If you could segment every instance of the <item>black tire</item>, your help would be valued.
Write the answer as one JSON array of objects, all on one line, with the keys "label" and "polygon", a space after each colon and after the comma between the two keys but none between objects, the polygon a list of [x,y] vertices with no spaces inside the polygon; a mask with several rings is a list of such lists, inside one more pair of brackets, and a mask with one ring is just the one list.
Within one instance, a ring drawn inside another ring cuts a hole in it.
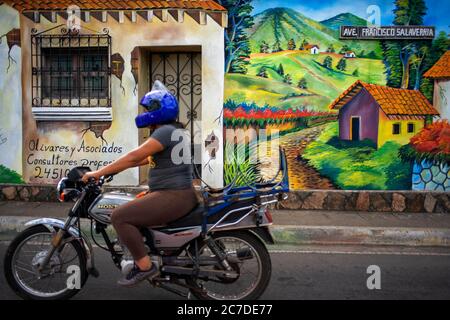
[{"label": "black tire", "polygon": [[[60,294],[49,298],[37,296],[25,291],[17,282],[13,274],[12,261],[15,252],[20,244],[26,239],[34,234],[41,233],[51,233],[44,225],[38,225],[29,228],[20,233],[10,244],[6,252],[4,260],[4,271],[5,277],[11,289],[20,297],[27,300],[63,300],[71,298],[81,290],[79,289],[68,289]],[[86,265],[86,256],[81,244],[75,240],[70,242],[77,254],[80,263],[81,287],[85,284],[88,276]]]},{"label": "black tire", "polygon": [[[231,236],[230,237],[241,239],[243,240],[253,247],[260,257],[262,272],[261,278],[255,289],[242,299],[240,300],[256,300],[264,293],[271,279],[271,271],[272,267],[270,255],[264,243],[255,235],[249,231],[229,231],[217,232],[212,235],[214,239]],[[195,279],[187,279],[186,283],[190,286],[198,289],[196,290],[191,290],[191,294],[199,300],[215,300],[214,297],[201,293],[201,288]],[[195,255],[195,246],[191,245],[189,249],[191,255]],[[198,248],[202,248],[205,244],[203,242],[198,244]]]}]

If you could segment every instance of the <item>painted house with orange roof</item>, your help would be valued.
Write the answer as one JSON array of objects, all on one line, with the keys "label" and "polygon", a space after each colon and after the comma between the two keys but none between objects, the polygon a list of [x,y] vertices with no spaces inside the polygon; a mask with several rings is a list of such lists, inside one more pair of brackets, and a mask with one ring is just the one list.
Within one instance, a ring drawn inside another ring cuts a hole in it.
[{"label": "painted house with orange roof", "polygon": [[366,139],[371,139],[379,148],[388,141],[394,141],[400,144],[407,144],[410,138],[423,128],[426,121],[440,114],[430,103],[421,92],[414,90],[409,90],[393,88],[385,86],[370,84],[358,80],[339,96],[329,107],[332,110],[338,110],[339,134],[340,139],[358,141]]},{"label": "painted house with orange roof", "polygon": [[[222,145],[222,122],[218,120],[222,113],[223,104],[225,55],[224,46],[224,31],[228,22],[227,10],[214,0],[126,0],[116,1],[98,0],[50,0],[46,1],[16,0],[0,1],[0,142],[0,165],[17,172],[25,183],[53,184],[66,175],[68,169],[77,166],[90,166],[93,170],[108,164],[144,142],[150,136],[147,129],[138,130],[135,124],[136,115],[145,111],[139,104],[140,98],[151,89],[154,82],[160,79],[177,98],[180,106],[179,121],[185,124],[191,133],[193,147],[203,168],[207,163],[209,170],[202,170],[202,178],[213,186],[223,185],[223,152],[218,152],[212,159],[205,150],[205,139],[213,133]],[[147,167],[141,166],[117,175],[112,184],[134,186],[147,185]],[[60,150],[57,160],[51,150]]]},{"label": "painted house with orange roof", "polygon": [[318,45],[314,44],[309,44],[305,45],[303,49],[310,52],[310,54],[319,54],[319,51],[320,47]]},{"label": "painted house with orange roof", "polygon": [[450,51],[446,51],[441,57],[424,75],[424,77],[434,80],[434,89],[433,104],[440,114],[442,119],[450,119]]}]

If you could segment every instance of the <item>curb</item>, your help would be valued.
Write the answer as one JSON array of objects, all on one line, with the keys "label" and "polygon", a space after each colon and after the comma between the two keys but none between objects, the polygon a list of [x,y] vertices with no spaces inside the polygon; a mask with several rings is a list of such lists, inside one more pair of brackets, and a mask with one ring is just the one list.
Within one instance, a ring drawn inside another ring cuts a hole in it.
[{"label": "curb", "polygon": [[[336,226],[290,226],[275,225],[270,228],[277,245],[292,245],[296,246],[308,244],[329,245],[333,244],[362,245],[408,246],[421,246],[450,247],[450,229],[438,228],[366,227]],[[36,218],[35,217],[2,216],[0,219],[0,241],[11,241],[17,233],[25,229],[25,223]],[[89,234],[90,230],[90,222],[84,219],[81,223],[82,232]],[[98,239],[99,235],[94,235]]]},{"label": "curb", "polygon": [[272,231],[275,241],[279,244],[301,245],[308,244],[318,244],[325,245],[336,244],[359,245],[375,245],[398,246],[427,246],[450,247],[450,229],[436,228],[428,228],[374,227],[326,226],[273,226]]}]

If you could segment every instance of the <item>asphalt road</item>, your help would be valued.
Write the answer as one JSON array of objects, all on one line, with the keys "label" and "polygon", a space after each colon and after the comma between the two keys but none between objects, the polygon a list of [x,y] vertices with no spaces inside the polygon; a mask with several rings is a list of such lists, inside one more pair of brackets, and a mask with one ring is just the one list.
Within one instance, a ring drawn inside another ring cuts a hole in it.
[{"label": "asphalt road", "polygon": [[[285,250],[278,249],[271,252],[273,267],[271,282],[262,299],[302,299],[450,299],[450,254],[448,250],[428,249],[385,248],[363,247],[310,247],[292,248]],[[120,273],[111,262],[108,254],[96,248],[96,255],[97,267],[101,273],[99,278],[90,277],[84,288],[74,299],[148,299],[184,299],[173,294],[157,288],[153,288],[144,283],[133,289],[122,288],[116,285],[116,279],[120,278]],[[3,259],[6,247],[3,242],[0,246],[0,266],[2,271],[0,277],[0,299],[18,299],[7,285],[3,273]],[[368,277],[367,268],[371,265],[376,265],[380,267],[381,273],[381,290],[368,290],[366,283]]]}]

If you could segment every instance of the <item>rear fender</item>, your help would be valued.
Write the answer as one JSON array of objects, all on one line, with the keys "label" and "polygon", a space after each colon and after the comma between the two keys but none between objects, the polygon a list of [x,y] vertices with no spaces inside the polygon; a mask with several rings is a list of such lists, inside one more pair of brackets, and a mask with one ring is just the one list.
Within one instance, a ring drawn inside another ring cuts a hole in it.
[{"label": "rear fender", "polygon": [[254,234],[263,241],[268,244],[275,244],[272,234],[271,235],[269,227],[258,227],[256,228],[255,228],[247,229]]},{"label": "rear fender", "polygon": [[[86,263],[87,269],[91,275],[96,276],[96,272],[94,260],[94,255],[92,246],[90,242],[78,229],[74,227],[70,227],[68,231],[71,236],[78,239],[82,237],[83,241],[79,241],[82,243],[85,253],[86,257]],[[38,225],[41,225],[45,227],[51,232],[55,231],[55,229],[61,229],[65,226],[65,222],[61,220],[52,218],[41,218],[30,221],[25,224],[26,227],[30,227]]]}]

